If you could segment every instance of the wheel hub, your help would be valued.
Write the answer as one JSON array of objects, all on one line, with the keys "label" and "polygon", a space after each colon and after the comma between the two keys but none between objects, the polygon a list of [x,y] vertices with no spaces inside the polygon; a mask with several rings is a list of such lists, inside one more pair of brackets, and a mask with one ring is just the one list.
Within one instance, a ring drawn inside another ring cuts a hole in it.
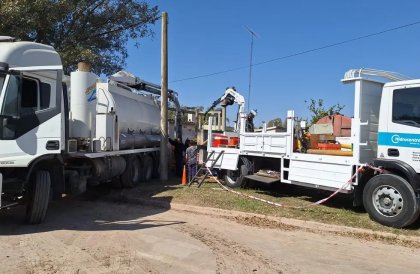
[{"label": "wheel hub", "polygon": [[388,217],[392,217],[398,215],[402,211],[403,205],[403,201],[402,196],[397,189],[391,186],[381,186],[376,188],[373,194],[373,203],[377,211],[381,214]]},{"label": "wheel hub", "polygon": [[238,177],[238,172],[236,171],[232,171],[228,170],[227,173],[228,177],[227,175],[227,179],[231,184],[235,183]]}]

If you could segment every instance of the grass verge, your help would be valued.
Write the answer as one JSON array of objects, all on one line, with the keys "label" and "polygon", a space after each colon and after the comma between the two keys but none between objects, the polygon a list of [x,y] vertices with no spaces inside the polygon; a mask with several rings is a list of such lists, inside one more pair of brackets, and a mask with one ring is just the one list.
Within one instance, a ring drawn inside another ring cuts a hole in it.
[{"label": "grass verge", "polygon": [[[302,209],[298,209],[283,207],[278,207],[255,200],[246,198],[229,192],[223,191],[216,183],[208,182],[204,183],[201,188],[191,187],[182,187],[179,183],[180,180],[175,178],[165,183],[159,181],[155,181],[142,185],[130,191],[132,195],[141,198],[151,199],[200,206],[210,207],[261,214],[278,217],[282,217],[333,224],[393,233],[399,235],[420,236],[420,218],[415,224],[408,228],[402,229],[397,229],[383,226],[371,220],[367,214],[361,209],[357,209],[352,206],[352,195],[339,194],[324,204]],[[330,192],[283,184],[273,184],[269,185],[256,183],[252,183],[248,188],[236,189],[240,192],[251,195],[288,206],[301,207],[312,203],[328,196]]]}]

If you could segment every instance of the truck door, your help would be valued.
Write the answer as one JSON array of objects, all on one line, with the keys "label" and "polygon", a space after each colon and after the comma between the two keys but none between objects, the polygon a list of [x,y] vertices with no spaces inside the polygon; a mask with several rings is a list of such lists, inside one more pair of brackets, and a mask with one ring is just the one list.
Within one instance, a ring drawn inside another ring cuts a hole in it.
[{"label": "truck door", "polygon": [[57,85],[57,72],[36,72],[38,73],[14,74],[7,74],[4,80],[4,86],[0,98],[0,164],[16,166],[27,166],[34,158],[47,154],[55,154],[61,152],[61,132],[62,128],[61,107],[61,93],[58,92]]},{"label": "truck door", "polygon": [[400,160],[408,164],[414,168],[416,172],[420,173],[420,86],[412,86],[387,87],[384,93],[389,98],[380,106],[387,109],[381,109],[381,116],[378,143],[378,157],[380,158]]}]

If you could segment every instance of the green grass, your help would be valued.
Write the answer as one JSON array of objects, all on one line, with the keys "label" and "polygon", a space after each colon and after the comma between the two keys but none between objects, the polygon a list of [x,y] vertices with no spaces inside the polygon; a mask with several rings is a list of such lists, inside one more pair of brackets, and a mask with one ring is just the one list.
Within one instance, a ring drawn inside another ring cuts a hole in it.
[{"label": "green grass", "polygon": [[383,226],[371,220],[367,214],[362,209],[355,209],[352,205],[352,196],[348,195],[340,194],[320,206],[313,206],[302,209],[288,208],[305,206],[328,196],[329,192],[282,184],[267,185],[255,183],[247,188],[234,189],[245,194],[251,195],[284,205],[286,207],[278,207],[255,200],[243,197],[226,191],[218,190],[220,188],[216,183],[206,182],[199,188],[193,187],[180,187],[179,179],[171,179],[166,184],[159,181],[154,181],[147,184],[143,184],[134,190],[137,197],[193,205],[255,213],[279,217],[283,217],[320,222],[330,224],[335,224],[368,229],[406,235],[420,236],[420,219],[411,227],[404,229],[396,229]]}]

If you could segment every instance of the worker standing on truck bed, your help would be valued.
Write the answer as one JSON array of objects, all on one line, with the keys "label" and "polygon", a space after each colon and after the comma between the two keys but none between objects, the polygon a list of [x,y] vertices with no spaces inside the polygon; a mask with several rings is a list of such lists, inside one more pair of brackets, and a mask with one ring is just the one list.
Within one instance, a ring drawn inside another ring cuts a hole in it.
[{"label": "worker standing on truck bed", "polygon": [[245,125],[246,132],[254,132],[254,118],[255,118],[257,114],[257,110],[251,110],[249,114],[247,115],[246,120],[246,127]]},{"label": "worker standing on truck bed", "polygon": [[174,140],[169,138],[169,142],[174,148],[174,152],[176,168],[175,172],[176,176],[180,177],[182,174],[183,164],[184,166],[183,158],[184,160],[185,147],[180,138],[178,138]]}]

